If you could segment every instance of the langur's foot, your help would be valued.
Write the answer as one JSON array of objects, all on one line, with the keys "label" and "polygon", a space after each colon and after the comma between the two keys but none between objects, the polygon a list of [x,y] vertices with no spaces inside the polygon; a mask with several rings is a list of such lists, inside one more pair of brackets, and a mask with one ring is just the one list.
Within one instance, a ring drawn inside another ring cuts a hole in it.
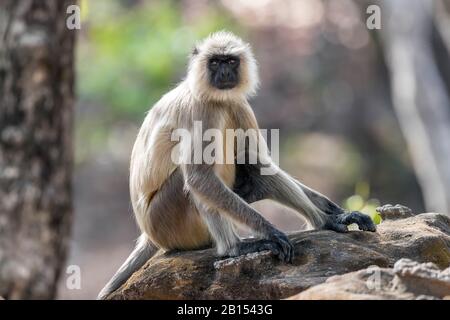
[{"label": "langur's foot", "polygon": [[284,237],[272,236],[271,239],[249,240],[245,240],[239,243],[235,249],[234,247],[234,254],[230,254],[230,256],[237,256],[255,252],[270,251],[282,261],[291,263],[294,255],[294,250],[293,246],[285,235],[280,232]]},{"label": "langur's foot", "polygon": [[371,218],[367,215],[357,211],[347,212],[337,215],[331,216],[330,221],[325,224],[324,229],[333,230],[337,232],[348,232],[347,226],[353,223],[357,224],[360,230],[367,231],[375,232],[376,228]]}]

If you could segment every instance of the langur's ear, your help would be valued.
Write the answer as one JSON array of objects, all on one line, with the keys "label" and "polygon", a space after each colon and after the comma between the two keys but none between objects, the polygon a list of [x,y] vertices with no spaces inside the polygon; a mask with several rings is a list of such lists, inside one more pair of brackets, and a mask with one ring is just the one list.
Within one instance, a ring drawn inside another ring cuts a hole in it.
[{"label": "langur's ear", "polygon": [[197,47],[198,46],[194,46],[191,52],[191,55],[194,56],[198,54],[199,52],[199,51]]}]

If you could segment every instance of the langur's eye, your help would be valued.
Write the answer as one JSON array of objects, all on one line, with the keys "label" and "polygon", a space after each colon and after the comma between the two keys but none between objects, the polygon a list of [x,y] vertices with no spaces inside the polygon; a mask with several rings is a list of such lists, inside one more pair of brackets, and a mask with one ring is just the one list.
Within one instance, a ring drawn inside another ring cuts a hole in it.
[{"label": "langur's eye", "polygon": [[231,59],[227,61],[229,62],[228,63],[231,65],[235,65],[237,61],[235,59]]},{"label": "langur's eye", "polygon": [[217,67],[218,65],[218,61],[216,60],[212,60],[211,59],[210,64],[212,67]]}]

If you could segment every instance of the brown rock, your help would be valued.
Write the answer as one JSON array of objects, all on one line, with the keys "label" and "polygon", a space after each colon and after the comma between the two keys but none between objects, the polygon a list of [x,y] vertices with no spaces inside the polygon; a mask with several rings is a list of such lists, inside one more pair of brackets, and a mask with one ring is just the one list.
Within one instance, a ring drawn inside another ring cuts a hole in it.
[{"label": "brown rock", "polygon": [[440,271],[434,263],[420,263],[407,259],[401,259],[395,264],[393,269],[373,267],[343,275],[330,277],[326,282],[310,288],[290,298],[293,300],[357,300],[402,299],[414,299],[419,300],[428,299],[448,299],[450,296],[450,268]]},{"label": "brown rock", "polygon": [[376,210],[380,215],[383,220],[390,219],[390,220],[399,219],[405,218],[413,216],[412,210],[409,208],[405,206],[398,204],[394,206],[389,204],[386,204],[386,205],[376,208]]},{"label": "brown rock", "polygon": [[[296,233],[289,236],[295,247],[295,258],[292,265],[279,262],[268,252],[256,253],[229,259],[216,258],[214,249],[160,254],[152,258],[121,287],[110,295],[108,299],[277,299],[289,297],[306,289],[324,282],[329,277],[363,269],[373,265],[381,267],[380,277],[387,285],[393,279],[395,272],[388,267],[393,267],[395,262],[401,258],[407,258],[420,262],[432,262],[442,269],[450,265],[450,217],[434,213],[425,213],[398,220],[386,220],[379,226],[376,233],[353,231],[344,234],[331,231],[308,231]],[[348,298],[378,298],[363,291],[344,291]],[[361,275],[353,280],[365,286],[366,279]],[[413,298],[415,294],[405,291],[405,298]],[[344,279],[350,279],[350,275],[343,275]]]}]

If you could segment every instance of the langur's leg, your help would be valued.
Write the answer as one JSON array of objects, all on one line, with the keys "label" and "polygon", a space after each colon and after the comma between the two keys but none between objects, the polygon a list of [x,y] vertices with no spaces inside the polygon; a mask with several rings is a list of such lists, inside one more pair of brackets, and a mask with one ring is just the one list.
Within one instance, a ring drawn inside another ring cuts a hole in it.
[{"label": "langur's leg", "polygon": [[315,228],[322,228],[328,220],[328,216],[313,204],[313,202],[308,198],[303,189],[299,187],[291,177],[280,169],[274,170],[272,175],[261,175],[260,165],[253,165],[249,164],[241,165],[237,164],[236,181],[234,191],[249,203],[264,199],[270,199],[281,203],[303,214]]},{"label": "langur's leg", "polygon": [[206,205],[203,204],[192,196],[194,202],[200,214],[212,237],[217,249],[217,251],[220,256],[227,255],[231,255],[235,252],[236,244],[240,241],[238,235],[236,234],[234,226],[231,221],[228,220],[215,209],[210,208]]},{"label": "langur's leg", "polygon": [[194,200],[197,208],[205,222],[212,237],[216,245],[219,256],[226,256],[233,257],[243,255],[254,252],[259,252],[269,250],[281,260],[292,262],[293,255],[288,252],[288,256],[286,258],[284,251],[280,249],[278,244],[273,241],[264,239],[252,240],[248,239],[244,240],[240,239],[235,230],[234,224],[216,209],[209,208],[207,205],[201,204],[202,201]]},{"label": "langur's leg", "polygon": [[212,244],[211,238],[207,227],[195,206],[190,199],[188,194],[184,190],[184,180],[182,175],[180,169],[176,169],[164,183],[152,199],[147,210],[147,214],[141,227],[154,244],[165,250],[191,250],[205,247]]},{"label": "langur's leg", "polygon": [[319,193],[305,186],[280,169],[276,170],[275,174],[271,175],[261,175],[261,165],[240,164],[236,168],[236,182],[234,187],[234,191],[249,203],[264,199],[272,199],[294,209],[295,210],[304,214],[316,228],[333,230],[339,232],[344,232],[348,231],[347,226],[352,223],[356,223],[362,231],[376,231],[375,226],[370,218],[366,215],[359,212],[347,212],[327,198]]}]

